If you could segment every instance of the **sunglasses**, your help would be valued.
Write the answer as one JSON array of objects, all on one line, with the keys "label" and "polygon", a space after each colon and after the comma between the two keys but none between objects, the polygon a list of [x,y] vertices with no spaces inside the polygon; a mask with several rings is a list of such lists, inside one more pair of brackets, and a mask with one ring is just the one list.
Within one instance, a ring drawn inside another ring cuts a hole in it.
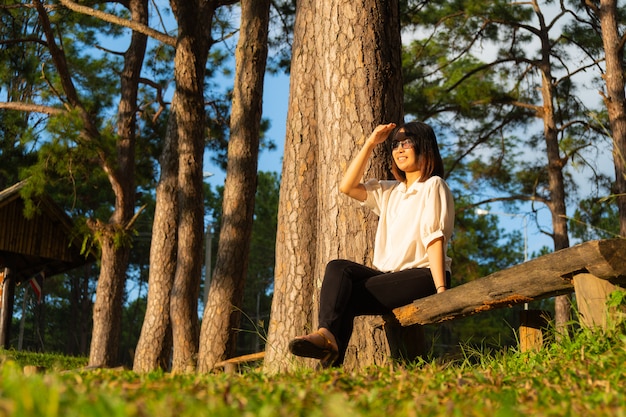
[{"label": "sunglasses", "polygon": [[402,147],[402,149],[410,149],[414,148],[414,144],[412,140],[410,139],[403,139],[405,140],[401,140],[393,141],[391,144],[391,149],[392,151],[396,150],[396,148]]}]

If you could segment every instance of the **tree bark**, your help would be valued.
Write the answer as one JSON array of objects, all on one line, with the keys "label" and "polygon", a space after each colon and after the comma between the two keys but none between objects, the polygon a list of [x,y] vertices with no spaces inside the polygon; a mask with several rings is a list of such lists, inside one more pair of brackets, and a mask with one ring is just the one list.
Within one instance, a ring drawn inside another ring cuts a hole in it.
[{"label": "tree bark", "polygon": [[[337,187],[345,169],[358,149],[375,125],[385,122],[402,122],[402,89],[400,51],[401,46],[397,2],[392,0],[334,0],[325,2],[299,2],[296,21],[287,137],[279,209],[279,232],[277,242],[276,282],[266,360],[266,369],[275,370],[289,368],[295,361],[280,362],[280,358],[287,357],[287,344],[292,337],[317,327],[316,315],[319,289],[326,264],[334,258],[345,258],[366,264],[371,262],[376,221],[372,215],[359,210],[358,205],[347,197],[339,195]],[[373,158],[366,177],[386,178],[388,174],[388,157],[380,147]]]},{"label": "tree bark", "polygon": [[[548,204],[552,217],[553,235],[555,251],[569,247],[569,240],[566,214],[565,193],[565,183],[563,173],[565,161],[560,154],[559,135],[554,104],[556,93],[556,87],[553,81],[551,56],[553,48],[549,36],[549,29],[545,23],[543,15],[537,2],[533,0],[533,5],[538,18],[540,27],[538,32],[541,43],[542,58],[539,65],[542,83],[541,90],[543,105],[541,113],[544,127],[544,134],[548,163],[548,176],[550,199]],[[567,295],[562,295],[555,298],[555,323],[558,333],[563,333],[567,324],[570,320],[571,314],[571,297]]]},{"label": "tree bark", "polygon": [[172,0],[170,4],[178,25],[175,60],[175,72],[176,90],[172,99],[171,110],[161,161],[161,175],[157,189],[157,200],[151,248],[149,287],[147,310],[136,352],[134,367],[135,371],[146,372],[156,369],[168,346],[168,332],[171,327],[172,356],[171,371],[176,372],[189,372],[195,370],[198,347],[198,321],[197,308],[202,261],[203,229],[203,217],[202,176],[205,120],[204,93],[204,79],[208,54],[211,43],[211,29],[215,8],[221,2],[196,0]]},{"label": "tree bark", "polygon": [[6,349],[10,349],[10,334],[13,312],[14,303],[15,285],[16,280],[10,268],[4,267],[0,274],[0,348]]},{"label": "tree bark", "polygon": [[171,0],[171,6],[178,23],[178,39],[175,57],[175,71],[176,89],[172,103],[170,123],[174,123],[178,140],[178,238],[176,271],[171,292],[170,315],[172,324],[173,344],[172,372],[195,372],[199,337],[198,302],[200,279],[202,269],[204,209],[202,192],[203,188],[203,166],[205,119],[204,92],[204,83],[214,9],[214,2],[179,0]]},{"label": "tree bark", "polygon": [[149,372],[160,368],[169,369],[169,363],[161,363],[161,357],[165,355],[169,358],[171,352],[165,353],[167,334],[171,332],[170,309],[170,295],[176,268],[177,228],[178,198],[177,189],[178,165],[177,136],[174,123],[169,123],[164,145],[160,160],[160,169],[161,173],[156,191],[156,203],[153,223],[150,253],[150,262],[146,311],[134,358],[133,369],[137,372]]},{"label": "tree bark", "polygon": [[[343,258],[366,264],[371,264],[377,217],[368,211],[361,210],[356,202],[338,192],[338,185],[345,169],[366,138],[377,124],[391,122],[401,123],[403,119],[403,103],[400,48],[401,44],[397,5],[396,1],[345,1],[317,3],[320,28],[317,38],[317,50],[321,66],[319,75],[316,79],[319,153],[318,162],[318,234],[314,307],[318,306],[318,293],[326,264],[332,259]],[[346,367],[364,357],[374,359],[370,364],[384,364],[375,360],[382,357],[387,360],[390,352],[388,343],[377,343],[387,338],[383,331],[380,337],[352,338],[346,357]],[[385,178],[389,175],[388,162],[389,155],[385,154],[385,147],[379,145],[364,178]],[[368,334],[369,329],[367,318],[356,318],[354,334]]]},{"label": "tree bark", "polygon": [[[108,175],[115,197],[114,212],[108,224],[104,227],[103,238],[100,242],[102,250],[100,275],[98,281],[93,320],[94,323],[89,362],[90,366],[114,366],[118,364],[123,296],[130,253],[130,245],[124,238],[120,244],[116,234],[128,234],[129,223],[134,216],[135,204],[135,161],[136,121],[138,86],[147,44],[147,36],[133,32],[129,47],[124,56],[124,65],[121,76],[121,96],[118,108],[117,135],[118,133],[116,166],[110,167],[105,163],[103,168]],[[128,4],[132,19],[143,24],[148,23],[148,0],[132,0]]]},{"label": "tree bark", "polygon": [[262,111],[264,77],[267,55],[270,0],[242,0],[240,33],[236,53],[236,67],[232,106],[227,172],[224,188],[223,213],[216,265],[203,318],[198,369],[202,372],[209,372],[216,363],[235,353],[236,330],[239,326],[245,280],[247,272],[257,178],[260,126]]},{"label": "tree bark", "polygon": [[276,243],[274,286],[264,366],[267,371],[276,372],[290,369],[295,364],[288,355],[288,341],[305,330],[309,332],[313,323],[313,313],[314,275],[317,210],[316,194],[317,190],[317,126],[315,118],[315,93],[314,89],[316,56],[314,35],[316,20],[314,6],[316,0],[299,0],[297,5],[292,53],[289,102],[280,189]]},{"label": "tree bark", "polygon": [[126,270],[128,265],[128,251],[118,250],[115,237],[106,233],[106,226],[103,226],[102,238],[99,239],[101,250],[101,261],[100,276],[97,283],[96,296],[93,311],[93,326],[89,360],[89,366],[108,367],[118,365],[119,355],[119,344],[121,332],[121,325],[122,305]]},{"label": "tree bark", "polygon": [[602,32],[602,38],[605,56],[606,71],[604,76],[606,87],[606,92],[603,97],[608,113],[613,143],[613,154],[615,170],[615,193],[619,211],[620,221],[620,236],[626,236],[626,103],[624,65],[624,39],[619,35],[617,0],[600,0],[599,16]]}]

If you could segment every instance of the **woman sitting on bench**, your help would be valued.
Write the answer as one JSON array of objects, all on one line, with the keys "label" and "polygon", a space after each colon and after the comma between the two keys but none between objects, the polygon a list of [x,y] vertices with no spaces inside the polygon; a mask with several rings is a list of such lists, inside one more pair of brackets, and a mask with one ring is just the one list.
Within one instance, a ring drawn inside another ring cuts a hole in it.
[{"label": "woman sitting on bench", "polygon": [[[333,260],[327,265],[320,293],[319,328],[316,332],[293,339],[288,346],[294,355],[319,359],[321,367],[338,366],[342,364],[353,327],[353,319],[359,315],[383,315],[391,313],[393,309],[410,303],[416,299],[444,291],[451,286],[450,273],[451,260],[447,255],[447,246],[452,234],[454,219],[454,202],[449,188],[443,179],[444,170],[435,135],[430,125],[419,122],[413,122],[397,127],[393,123],[377,126],[348,168],[340,184],[340,191],[359,201],[379,216],[372,268],[347,260]],[[377,180],[361,181],[374,148],[385,141],[389,143],[392,153],[392,172],[396,181]]]}]

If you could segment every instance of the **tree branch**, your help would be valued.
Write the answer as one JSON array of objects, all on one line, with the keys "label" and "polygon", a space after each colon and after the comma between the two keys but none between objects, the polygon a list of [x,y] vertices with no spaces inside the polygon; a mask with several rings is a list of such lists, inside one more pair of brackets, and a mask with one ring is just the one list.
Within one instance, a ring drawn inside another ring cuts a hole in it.
[{"label": "tree branch", "polygon": [[80,5],[70,0],[59,0],[62,5],[75,12],[95,17],[104,21],[128,28],[132,30],[153,38],[170,46],[176,47],[176,38],[158,31],[146,25],[133,21],[123,19],[111,14],[107,13],[85,6]]},{"label": "tree branch", "polygon": [[510,195],[512,196],[496,197],[487,199],[462,207],[456,211],[461,212],[468,210],[472,210],[482,205],[496,202],[517,201],[522,201],[541,202],[545,204],[549,204],[549,200],[539,196],[535,195],[530,196],[526,195]]},{"label": "tree branch", "polygon": [[51,115],[57,115],[62,113],[66,110],[58,108],[49,106],[35,104],[31,103],[17,102],[0,102],[0,109],[3,109],[19,111],[37,113],[41,113]]},{"label": "tree branch", "polygon": [[163,89],[161,85],[157,83],[152,80],[145,78],[140,78],[139,81],[147,85],[152,87],[156,90],[157,100],[159,104],[159,109],[155,113],[152,119],[153,122],[157,122],[156,121],[160,115],[165,109],[167,105],[163,98]]}]

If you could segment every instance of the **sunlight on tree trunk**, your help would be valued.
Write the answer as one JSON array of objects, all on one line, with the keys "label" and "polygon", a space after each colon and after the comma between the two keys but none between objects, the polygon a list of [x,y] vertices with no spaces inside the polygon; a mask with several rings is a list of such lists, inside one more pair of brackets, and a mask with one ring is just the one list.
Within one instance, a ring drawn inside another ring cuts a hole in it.
[{"label": "sunlight on tree trunk", "polygon": [[626,108],[624,50],[624,39],[619,34],[617,0],[600,0],[600,7],[597,11],[602,29],[602,39],[605,56],[606,73],[604,78],[606,85],[606,92],[603,97],[608,113],[613,143],[613,158],[615,169],[615,188],[614,192],[617,196],[617,202],[620,220],[620,233],[622,237],[626,236]]},{"label": "sunlight on tree trunk", "polygon": [[202,266],[203,218],[202,176],[205,130],[204,78],[211,39],[211,26],[217,2],[172,0],[170,4],[178,25],[178,39],[174,61],[176,84],[161,162],[161,177],[159,181],[151,250],[149,290],[147,311],[135,357],[135,370],[145,372],[153,370],[157,367],[167,345],[168,327],[171,323],[172,341],[172,372],[190,372],[195,370],[198,344],[198,293]]},{"label": "sunlight on tree trunk", "polygon": [[178,142],[178,211],[176,269],[171,293],[170,310],[173,340],[172,372],[195,372],[199,330],[198,307],[199,285],[202,268],[204,208],[203,203],[203,179],[202,175],[205,132],[204,80],[215,4],[211,2],[180,0],[171,0],[171,6],[178,23],[179,39],[177,43],[175,59],[175,78],[177,87],[171,110],[171,116],[174,120]]},{"label": "sunlight on tree trunk", "polygon": [[316,200],[317,180],[316,166],[317,162],[317,133],[314,108],[315,94],[314,90],[316,53],[314,44],[315,20],[314,0],[300,0],[297,5],[291,66],[289,101],[279,199],[277,235],[276,242],[274,291],[271,310],[265,360],[265,368],[275,371],[288,369],[293,362],[288,356],[287,345],[290,339],[305,330],[310,332],[313,321],[312,307],[314,288],[314,273],[317,214]]},{"label": "sunlight on tree trunk", "polygon": [[133,368],[137,372],[149,372],[160,368],[169,369],[169,364],[165,365],[159,362],[164,353],[169,359],[171,352],[164,352],[168,331],[171,332],[170,321],[170,294],[176,267],[177,230],[177,175],[178,165],[177,138],[175,133],[167,132],[160,162],[161,174],[156,191],[156,205],[153,223],[150,253],[150,262],[146,311],[141,332],[135,352]]}]

